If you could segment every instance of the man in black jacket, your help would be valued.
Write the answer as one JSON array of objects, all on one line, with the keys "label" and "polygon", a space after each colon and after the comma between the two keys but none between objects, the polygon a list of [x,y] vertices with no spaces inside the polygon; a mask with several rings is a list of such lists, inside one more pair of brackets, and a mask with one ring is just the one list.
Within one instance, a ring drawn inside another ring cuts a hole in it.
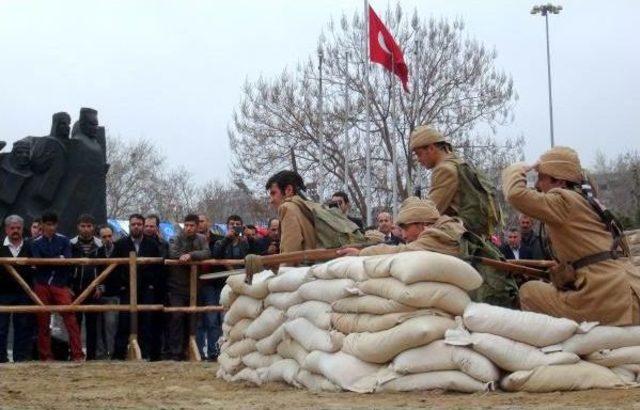
[{"label": "man in black jacket", "polygon": [[515,228],[511,228],[508,233],[507,239],[507,243],[503,244],[500,248],[501,253],[505,256],[506,259],[532,259],[531,249],[524,244],[521,240],[520,234],[519,230]]},{"label": "man in black jacket", "polygon": [[[143,235],[144,217],[139,214],[132,214],[129,218],[129,235],[118,240],[115,245],[112,257],[129,257],[129,252],[135,252],[138,257],[160,257],[159,248],[153,240]],[[150,360],[157,360],[159,355],[161,339],[157,334],[157,330],[148,322],[149,317],[140,313],[140,345],[143,358]],[[154,294],[157,277],[156,270],[150,267],[154,265],[139,265],[138,270],[138,303],[143,304]],[[128,312],[121,312],[119,320],[114,350],[114,358],[123,361],[126,357],[128,339],[130,328],[130,316]],[[120,288],[119,295],[121,304],[128,304],[130,300],[128,266],[123,265],[119,271]]]},{"label": "man in black jacket", "polygon": [[[7,346],[10,318],[13,325],[13,362],[30,360],[34,344],[34,335],[35,321],[32,315],[15,313],[0,313],[0,363],[8,362]],[[0,257],[31,257],[30,247],[23,239],[24,220],[18,215],[9,215],[4,221],[6,236],[0,250]],[[28,296],[15,280],[6,272],[0,272],[0,305],[26,305],[33,304]],[[32,268],[25,266],[16,266],[16,269],[26,282],[30,283],[32,279]]]},{"label": "man in black jacket", "polygon": [[[102,244],[99,238],[94,236],[95,230],[95,220],[91,215],[83,214],[78,218],[77,225],[77,229],[78,235],[70,240],[73,258],[99,258],[98,251]],[[96,360],[97,313],[93,312],[81,312],[76,315],[79,326],[82,328],[83,317],[85,321],[86,353],[86,360]],[[75,268],[72,285],[72,289],[76,296],[82,293],[88,286],[98,275],[98,266],[80,265]],[[85,304],[97,304],[104,291],[104,285],[99,285],[90,297],[86,299]]]}]

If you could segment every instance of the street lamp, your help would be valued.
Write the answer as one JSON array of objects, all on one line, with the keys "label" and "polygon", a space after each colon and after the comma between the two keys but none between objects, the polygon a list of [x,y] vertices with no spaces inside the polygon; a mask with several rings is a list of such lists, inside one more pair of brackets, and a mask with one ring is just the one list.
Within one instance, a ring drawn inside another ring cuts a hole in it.
[{"label": "street lamp", "polygon": [[562,6],[555,6],[549,3],[545,5],[534,6],[530,12],[533,15],[540,14],[545,17],[546,37],[547,56],[548,80],[549,109],[550,128],[551,144],[552,148],[554,145],[554,132],[553,119],[552,96],[551,77],[550,58],[549,35],[548,14],[558,14],[563,9]]}]

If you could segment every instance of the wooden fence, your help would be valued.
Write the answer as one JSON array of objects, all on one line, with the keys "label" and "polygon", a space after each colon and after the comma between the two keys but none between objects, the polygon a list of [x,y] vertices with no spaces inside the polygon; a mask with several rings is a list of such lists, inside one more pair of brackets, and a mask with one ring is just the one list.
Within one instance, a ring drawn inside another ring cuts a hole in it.
[{"label": "wooden fence", "polygon": [[[129,258],[100,258],[96,259],[84,258],[0,258],[0,263],[33,301],[35,305],[0,306],[0,313],[84,312],[130,311],[130,329],[127,360],[141,360],[141,353],[138,341],[138,312],[144,312],[149,311],[174,313],[179,312],[190,314],[187,355],[188,361],[199,361],[201,358],[197,347],[195,334],[196,328],[196,318],[195,314],[204,312],[223,311],[223,306],[197,306],[198,271],[200,266],[224,266],[230,269],[235,266],[244,266],[244,260],[231,260],[213,259],[198,261],[184,262],[177,260],[143,257],[137,257],[135,252],[131,252]],[[64,266],[73,267],[81,265],[105,266],[101,273],[74,299],[70,305],[45,305],[16,270],[15,266]],[[189,301],[189,306],[181,307],[170,307],[159,304],[138,304],[137,300],[138,292],[137,270],[139,265],[148,265],[150,264],[162,264],[171,266],[188,265],[190,278]],[[129,304],[109,305],[83,305],[83,303],[108,276],[120,265],[129,265],[129,285],[130,299]]]}]

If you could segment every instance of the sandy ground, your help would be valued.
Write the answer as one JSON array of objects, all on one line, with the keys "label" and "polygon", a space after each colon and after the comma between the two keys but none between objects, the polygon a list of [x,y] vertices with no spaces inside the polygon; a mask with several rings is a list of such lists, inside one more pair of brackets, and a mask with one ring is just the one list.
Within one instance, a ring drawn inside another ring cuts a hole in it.
[{"label": "sandy ground", "polygon": [[293,408],[336,409],[351,408],[499,408],[640,408],[640,389],[541,394],[507,393],[496,392],[470,395],[433,392],[425,393],[369,394],[339,393],[312,393],[277,384],[255,387],[244,384],[229,384],[214,377],[217,364],[158,362],[160,363],[92,362],[80,364],[69,363],[0,365],[0,408],[24,409],[29,408],[61,409],[80,408],[165,408],[245,409],[250,408],[287,410]]}]

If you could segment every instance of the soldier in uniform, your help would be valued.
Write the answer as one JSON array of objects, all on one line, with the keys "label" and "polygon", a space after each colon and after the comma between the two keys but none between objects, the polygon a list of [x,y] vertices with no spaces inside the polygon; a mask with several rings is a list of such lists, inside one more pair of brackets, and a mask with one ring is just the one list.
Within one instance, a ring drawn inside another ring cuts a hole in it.
[{"label": "soldier in uniform", "polygon": [[289,171],[285,170],[277,173],[270,177],[266,184],[266,189],[269,193],[271,206],[277,209],[280,222],[281,235],[280,244],[280,253],[314,249],[317,247],[317,243],[313,221],[313,217],[302,201],[305,199],[304,194],[305,186],[302,177],[294,171]]},{"label": "soldier in uniform", "polygon": [[[519,211],[545,223],[553,252],[559,264],[550,273],[551,283],[532,281],[525,283],[520,289],[520,302],[522,309],[580,321],[596,321],[608,325],[628,325],[640,323],[640,312],[638,295],[640,295],[640,274],[621,253],[624,238],[616,235],[617,231],[599,203],[590,194],[584,180],[581,165],[577,154],[574,150],[564,147],[555,147],[543,154],[534,166],[528,166],[522,163],[514,164],[503,171],[502,179],[504,194],[509,203]],[[526,188],[526,173],[533,168],[539,173],[535,189]]]}]

